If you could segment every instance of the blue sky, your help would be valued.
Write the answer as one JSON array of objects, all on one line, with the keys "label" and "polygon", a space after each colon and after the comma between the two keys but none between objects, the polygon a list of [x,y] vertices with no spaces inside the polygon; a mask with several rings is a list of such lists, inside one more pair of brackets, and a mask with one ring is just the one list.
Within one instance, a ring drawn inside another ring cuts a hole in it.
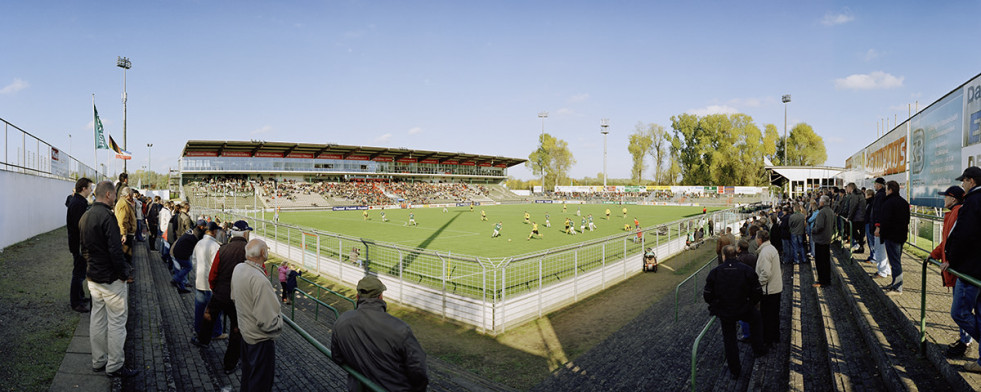
[{"label": "blue sky", "polygon": [[[829,166],[843,166],[845,158],[874,140],[879,119],[907,116],[907,105],[918,100],[922,108],[981,72],[981,53],[977,49],[979,0],[925,2],[647,1],[599,2],[333,1],[3,2],[0,9],[0,117],[67,151],[72,134],[71,154],[92,165],[91,99],[93,93],[107,131],[122,142],[122,70],[114,66],[117,55],[130,57],[133,67],[128,73],[128,149],[135,154],[131,165],[146,165],[148,143],[153,143],[152,166],[156,172],[174,166],[186,139],[260,140],[418,148],[526,158],[536,145],[541,125],[536,113],[548,110],[545,131],[567,141],[578,163],[571,170],[572,177],[593,176],[602,171],[601,118],[610,118],[609,177],[629,177],[628,136],[639,121],[670,126],[670,117],[681,113],[744,112],[759,124],[773,123],[783,130],[782,94],[792,94],[788,123],[807,122],[826,140]],[[522,165],[509,171],[516,178],[532,177]]]}]

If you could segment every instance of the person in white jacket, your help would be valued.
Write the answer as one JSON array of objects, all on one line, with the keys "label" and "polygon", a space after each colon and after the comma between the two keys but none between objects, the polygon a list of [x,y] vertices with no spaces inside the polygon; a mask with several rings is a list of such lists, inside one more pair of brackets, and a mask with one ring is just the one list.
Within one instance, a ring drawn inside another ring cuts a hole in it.
[{"label": "person in white jacket", "polygon": [[760,302],[760,311],[762,320],[763,340],[765,344],[774,344],[779,342],[779,323],[780,299],[783,285],[780,258],[777,250],[771,245],[769,232],[765,230],[758,230],[756,240],[759,245],[757,262],[755,271],[759,277],[759,281],[762,287],[764,294]]},{"label": "person in white jacket", "polygon": [[[215,222],[210,222],[207,227],[205,233],[200,241],[195,245],[192,255],[192,261],[195,266],[195,309],[193,327],[195,332],[198,332],[205,313],[205,309],[210,301],[212,295],[212,291],[208,280],[213,260],[217,256],[220,245],[214,237],[219,227]],[[221,338],[222,334],[221,316],[218,316],[218,320],[215,321],[212,336],[214,338]]]},{"label": "person in white jacket", "polygon": [[160,231],[157,239],[161,242],[158,246],[162,259],[166,265],[171,266],[172,262],[169,253],[170,246],[166,238],[168,230],[169,223],[172,217],[172,201],[167,201],[164,205],[164,207],[160,209],[158,216],[158,224]]}]

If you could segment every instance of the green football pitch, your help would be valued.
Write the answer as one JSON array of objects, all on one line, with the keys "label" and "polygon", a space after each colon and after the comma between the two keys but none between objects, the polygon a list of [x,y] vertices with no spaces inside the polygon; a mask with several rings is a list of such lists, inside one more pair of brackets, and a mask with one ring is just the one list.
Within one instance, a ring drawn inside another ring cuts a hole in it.
[{"label": "green football pitch", "polygon": [[[519,205],[493,205],[475,206],[473,211],[466,207],[433,208],[370,210],[366,221],[361,211],[283,211],[280,215],[280,223],[408,247],[434,250],[481,257],[501,257],[517,255],[574,244],[622,233],[626,223],[633,230],[635,217],[642,228],[702,215],[702,207],[684,206],[656,206],[589,204],[567,204],[564,210],[562,204],[523,204]],[[571,219],[578,233],[582,220],[591,214],[596,227],[593,231],[572,235],[564,233],[566,217]],[[542,237],[536,236],[528,240],[533,224],[524,222],[524,212],[530,213],[530,222],[536,222]],[[496,222],[502,223],[501,237],[491,238]],[[263,219],[272,220],[274,214],[266,212]],[[417,225],[409,224],[409,214],[413,215]],[[547,214],[552,227],[544,225]],[[486,214],[487,220],[481,220],[482,209]],[[605,217],[607,208],[611,212],[609,220]],[[709,207],[710,212],[722,209]],[[625,219],[622,208],[628,209]],[[386,220],[381,219],[384,211]]]}]

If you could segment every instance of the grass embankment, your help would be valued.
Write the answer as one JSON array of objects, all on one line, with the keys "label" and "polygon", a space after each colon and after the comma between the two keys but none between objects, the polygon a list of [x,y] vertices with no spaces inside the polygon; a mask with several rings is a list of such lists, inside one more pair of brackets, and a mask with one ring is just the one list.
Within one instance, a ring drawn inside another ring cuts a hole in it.
[{"label": "grass embankment", "polygon": [[0,254],[0,343],[0,389],[12,391],[46,391],[59,368],[79,320],[80,314],[70,310],[68,294],[73,261],[67,245],[67,233],[63,227],[8,247]]}]

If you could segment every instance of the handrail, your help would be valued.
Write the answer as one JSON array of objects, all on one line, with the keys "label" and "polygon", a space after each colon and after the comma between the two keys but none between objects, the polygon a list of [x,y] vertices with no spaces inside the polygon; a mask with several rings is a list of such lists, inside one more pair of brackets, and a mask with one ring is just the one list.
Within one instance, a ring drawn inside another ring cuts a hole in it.
[{"label": "handrail", "polygon": [[356,301],[337,292],[325,287],[302,276],[298,276],[298,278],[318,288],[318,293],[317,297],[319,298],[320,294],[320,290],[324,290],[352,303],[352,307],[356,307]]},{"label": "handrail", "polygon": [[[926,350],[926,292],[926,273],[928,264],[933,264],[937,266],[941,266],[941,262],[931,257],[926,257],[922,264],[921,287],[921,296],[920,335],[920,354],[925,356]],[[948,267],[946,271],[959,278],[977,287],[981,287],[981,281]]]},{"label": "handrail", "polygon": [[[313,337],[307,332],[299,326],[290,318],[283,314],[282,316],[284,321],[310,343],[319,351],[331,359],[333,359],[332,352],[325,346]],[[369,390],[377,392],[385,392],[386,390],[369,379],[348,365],[342,364],[340,367],[345,371],[356,378],[361,385],[368,388]]]},{"label": "handrail", "polygon": [[[335,320],[339,317],[339,313],[337,309],[325,303],[318,298],[316,298],[303,291],[302,289],[297,288],[294,290],[302,294],[306,297],[315,301],[319,305],[322,305],[333,311],[335,315]],[[295,315],[295,301],[291,301],[291,316]],[[319,306],[315,307],[315,320],[319,320]]]},{"label": "handrail", "polygon": [[[718,260],[718,256],[714,257],[707,263],[701,267],[692,274],[686,278],[676,286],[675,295],[675,322],[679,321],[679,295],[680,287],[685,283],[700,273],[704,269],[710,265],[714,262]],[[697,298],[697,280],[694,289],[695,294]]]},{"label": "handrail", "polygon": [[700,344],[701,340],[707,332],[711,325],[717,320],[717,316],[713,315],[706,324],[695,340],[692,346],[691,363],[691,391],[694,392],[696,391],[696,377],[697,351]]}]

